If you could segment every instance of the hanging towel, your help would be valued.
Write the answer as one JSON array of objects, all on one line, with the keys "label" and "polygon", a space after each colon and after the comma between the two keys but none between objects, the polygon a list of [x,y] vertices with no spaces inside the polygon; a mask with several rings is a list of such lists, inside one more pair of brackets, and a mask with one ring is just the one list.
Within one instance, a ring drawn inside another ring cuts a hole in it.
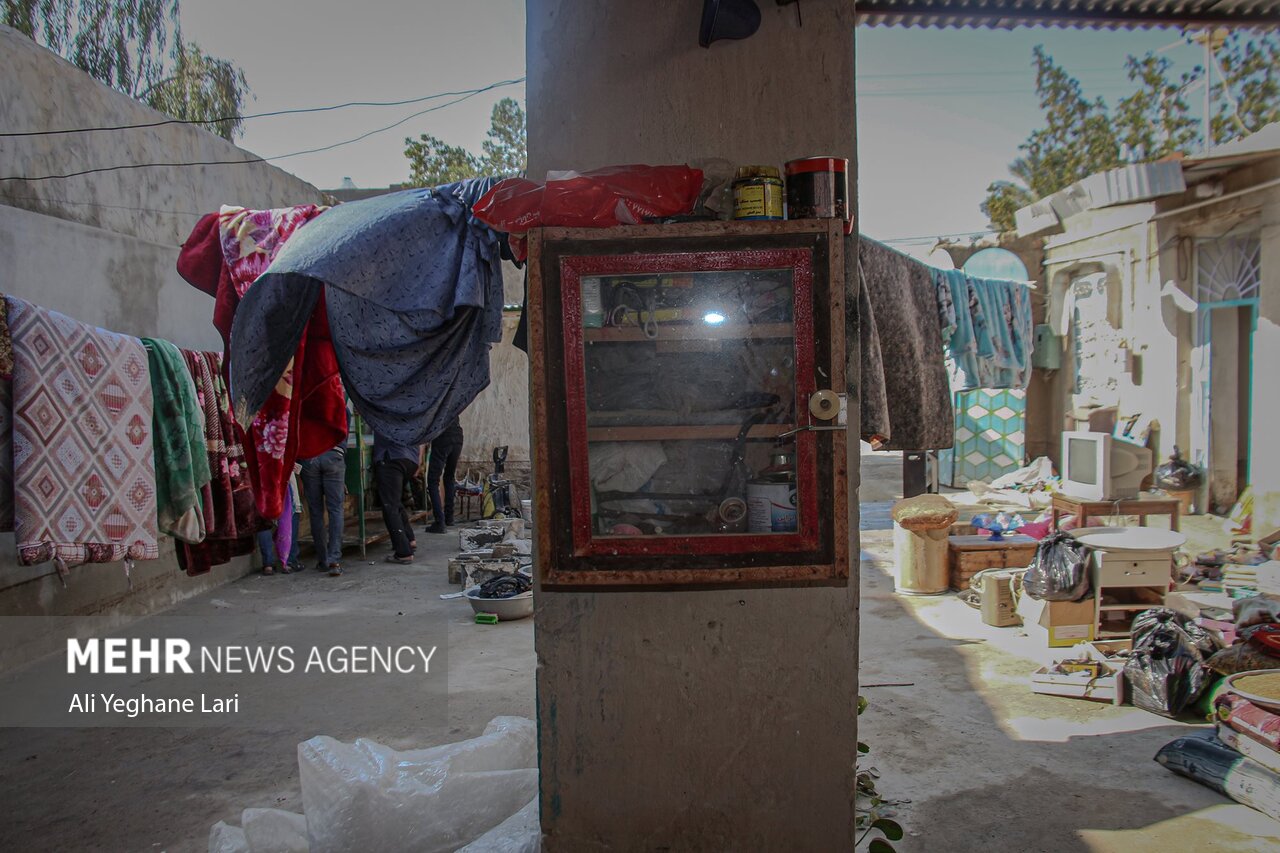
[{"label": "hanging towel", "polygon": [[4,294],[0,293],[0,532],[14,532],[14,515],[12,421],[12,382],[13,358],[11,338],[9,329],[7,301]]},{"label": "hanging towel", "polygon": [[201,500],[201,490],[210,483],[211,476],[206,448],[204,417],[198,402],[195,388],[181,351],[170,342],[145,337],[142,342],[147,351],[154,405],[152,431],[155,453],[158,531],[188,543],[202,542],[206,534],[206,521]]},{"label": "hanging towel", "polygon": [[1031,374],[1032,336],[1032,319],[1029,287],[1020,282],[972,277],[959,270],[935,272],[936,297],[940,315],[953,310],[955,322],[950,328],[944,322],[942,331],[952,391],[983,389],[1025,389]]},{"label": "hanging towel", "polygon": [[229,397],[222,376],[222,359],[220,354],[212,352],[193,352],[184,350],[182,354],[194,382],[198,402],[202,406],[206,455],[212,476],[210,484],[203,490],[207,534],[201,544],[178,543],[178,562],[189,575],[201,574],[236,557],[252,554],[256,546],[256,533],[263,527],[257,514],[240,432],[232,417]]},{"label": "hanging towel", "polygon": [[152,438],[153,403],[146,351],[139,340],[95,328],[9,295],[9,323],[13,347],[13,422],[15,522],[19,561],[24,566],[55,560],[64,565],[157,558],[155,474]]},{"label": "hanging towel", "polygon": [[[258,513],[271,520],[281,515],[284,490],[294,461],[319,455],[343,440],[346,434],[345,397],[324,311],[313,312],[282,370],[277,375],[268,401],[247,429],[249,473],[254,484]],[[213,323],[224,339],[224,354],[230,351],[231,328],[242,298],[289,239],[328,208],[305,205],[289,208],[254,210],[228,206],[201,219],[185,244],[178,260],[178,270],[189,283],[215,297]]]},{"label": "hanging towel", "polygon": [[883,449],[910,450],[943,449],[953,446],[954,431],[952,401],[944,360],[938,304],[931,267],[864,236],[859,239],[859,271],[869,304],[859,328],[878,337],[878,347],[869,339],[864,339],[862,350],[879,349],[882,374],[878,377],[867,372],[875,363],[864,358],[862,381],[863,388],[883,387],[888,419],[888,433],[874,419],[862,426],[864,438],[875,432],[886,439]]},{"label": "hanging towel", "polygon": [[413,189],[340,205],[297,233],[243,298],[234,320],[231,343],[231,390],[237,415],[261,412],[315,309],[325,300],[329,326],[346,390],[375,433],[408,446],[423,445],[440,432],[489,384],[489,346],[501,339],[502,288],[499,235],[472,217],[470,207],[495,181],[485,177],[431,189]]}]

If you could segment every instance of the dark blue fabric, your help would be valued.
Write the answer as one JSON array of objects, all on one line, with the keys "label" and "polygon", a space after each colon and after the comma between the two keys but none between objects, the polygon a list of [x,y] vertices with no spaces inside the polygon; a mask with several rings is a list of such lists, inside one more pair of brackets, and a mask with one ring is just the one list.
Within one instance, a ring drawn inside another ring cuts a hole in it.
[{"label": "dark blue fabric", "polygon": [[420,457],[420,446],[413,446],[401,444],[381,434],[375,434],[373,446],[373,461],[405,460],[417,467]]},{"label": "dark blue fabric", "polygon": [[329,210],[295,233],[267,270],[246,293],[237,310],[231,337],[231,383],[237,414],[257,412],[288,364],[323,287],[332,337],[345,387],[355,406],[377,434],[407,447],[426,444],[447,426],[489,384],[489,346],[501,339],[502,288],[500,235],[469,215],[472,206],[497,180],[483,177],[431,189],[413,189],[343,204]]}]

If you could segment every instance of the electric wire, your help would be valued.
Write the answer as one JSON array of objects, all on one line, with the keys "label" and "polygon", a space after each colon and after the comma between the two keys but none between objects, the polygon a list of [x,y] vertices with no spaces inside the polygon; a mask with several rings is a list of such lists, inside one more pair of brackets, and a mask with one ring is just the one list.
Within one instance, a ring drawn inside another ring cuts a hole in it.
[{"label": "electric wire", "polygon": [[443,109],[504,85],[512,85],[511,81],[505,81],[470,91],[452,100],[411,114],[395,122],[352,138],[325,146],[266,157],[255,156],[233,160],[188,161],[124,164],[112,166],[91,168],[72,172],[31,177],[25,176],[2,176],[0,181],[14,181],[35,182],[66,179],[92,174],[150,168],[238,165],[271,162],[330,150],[364,140],[372,136],[395,128],[417,117]]},{"label": "electric wire", "polygon": [[482,88],[438,93],[416,98],[394,101],[354,101],[319,107],[288,109],[202,120],[172,118],[150,122],[116,125],[90,126],[37,131],[0,132],[0,138],[33,137],[149,128],[176,124],[193,125],[205,125],[237,120],[242,121],[267,117],[325,112],[355,107],[385,107],[410,105],[452,96],[477,94],[493,89],[526,82],[525,76],[494,83]]}]

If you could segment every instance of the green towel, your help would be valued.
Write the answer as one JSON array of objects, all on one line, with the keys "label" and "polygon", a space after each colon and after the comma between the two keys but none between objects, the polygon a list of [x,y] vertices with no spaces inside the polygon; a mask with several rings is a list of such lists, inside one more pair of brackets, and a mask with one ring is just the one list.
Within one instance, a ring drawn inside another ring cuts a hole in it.
[{"label": "green towel", "polygon": [[168,341],[143,338],[147,351],[154,403],[153,416],[153,434],[156,475],[157,518],[159,531],[189,543],[201,543],[206,534],[200,491],[212,480],[206,448],[202,407],[198,403],[195,387],[180,350]]}]

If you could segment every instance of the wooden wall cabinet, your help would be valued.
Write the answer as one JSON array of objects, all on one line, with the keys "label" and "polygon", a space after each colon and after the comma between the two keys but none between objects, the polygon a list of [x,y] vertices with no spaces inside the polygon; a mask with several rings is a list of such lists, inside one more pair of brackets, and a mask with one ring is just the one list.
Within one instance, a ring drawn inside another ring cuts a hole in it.
[{"label": "wooden wall cabinet", "polygon": [[844,237],[837,221],[799,221],[771,223],[693,223],[594,229],[545,228],[531,232],[528,313],[532,372],[537,561],[542,587],[631,587],[842,582],[848,578]]}]

